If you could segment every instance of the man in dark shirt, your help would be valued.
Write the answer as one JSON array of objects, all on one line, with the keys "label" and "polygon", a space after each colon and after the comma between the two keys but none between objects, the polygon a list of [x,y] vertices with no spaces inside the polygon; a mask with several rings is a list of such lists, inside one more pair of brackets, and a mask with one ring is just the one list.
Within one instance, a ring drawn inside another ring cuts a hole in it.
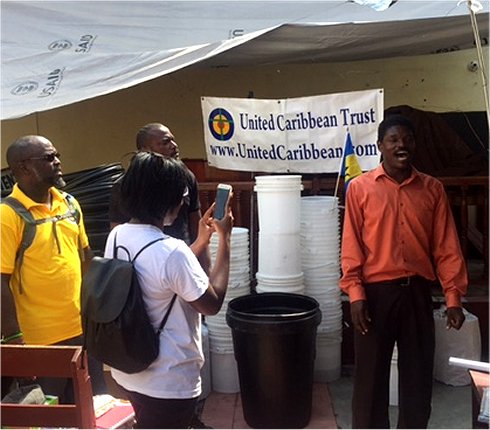
[{"label": "man in dark shirt", "polygon": [[[164,227],[164,232],[170,236],[184,240],[190,246],[197,237],[199,222],[201,215],[198,186],[196,179],[193,173],[186,167],[188,175],[188,195],[175,221],[172,225]],[[136,146],[139,151],[149,151],[157,153],[170,158],[179,159],[179,149],[174,136],[168,127],[159,123],[149,123],[140,129],[136,136]],[[111,228],[118,224],[124,223],[129,221],[129,216],[125,213],[121,204],[120,189],[120,180],[112,187],[109,209],[109,217]],[[210,264],[208,255],[207,254],[199,259],[204,270],[207,271]]]}]

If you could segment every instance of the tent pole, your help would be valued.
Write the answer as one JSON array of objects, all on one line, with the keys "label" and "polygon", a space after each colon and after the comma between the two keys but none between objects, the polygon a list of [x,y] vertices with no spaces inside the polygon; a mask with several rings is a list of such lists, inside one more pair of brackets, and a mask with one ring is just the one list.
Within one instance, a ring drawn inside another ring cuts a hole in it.
[{"label": "tent pole", "polygon": [[487,86],[487,80],[485,70],[485,63],[483,57],[481,41],[477,24],[476,16],[474,8],[472,8],[474,0],[467,0],[467,5],[469,10],[474,37],[477,54],[482,81],[484,98],[486,110],[487,118],[487,127],[490,127],[490,112],[488,95]]}]

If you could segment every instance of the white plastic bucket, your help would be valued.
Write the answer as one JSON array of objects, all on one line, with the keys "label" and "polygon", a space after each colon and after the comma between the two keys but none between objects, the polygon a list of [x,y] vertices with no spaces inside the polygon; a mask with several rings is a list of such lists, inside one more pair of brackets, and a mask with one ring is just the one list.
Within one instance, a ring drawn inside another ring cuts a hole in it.
[{"label": "white plastic bucket", "polygon": [[257,282],[256,291],[260,293],[271,292],[286,292],[291,293],[304,294],[305,289],[302,271],[298,274],[288,276],[287,274],[282,276],[278,275],[274,276],[266,274],[257,271],[256,276]]},{"label": "white plastic bucket", "polygon": [[314,368],[314,382],[330,382],[338,379],[341,375],[341,339],[332,339],[322,335],[322,333],[318,333],[316,343],[316,356]]},{"label": "white plastic bucket", "polygon": [[322,252],[330,250],[336,253],[340,245],[340,221],[338,207],[338,198],[330,196],[307,196],[301,198],[301,228],[300,235],[303,252],[307,252],[310,247],[313,248],[310,253],[314,254],[318,252],[314,248],[317,248]]},{"label": "white plastic bucket", "polygon": [[209,348],[210,352],[229,353],[233,353],[233,344],[231,336],[224,335],[222,336],[215,332],[215,333],[210,332],[209,343]]},{"label": "white plastic bucket", "polygon": [[233,352],[222,353],[211,350],[210,354],[211,356],[211,373],[212,387],[213,391],[220,393],[238,393],[240,390],[238,375],[237,365],[234,354]]},{"label": "white plastic bucket", "polygon": [[299,234],[295,233],[266,233],[261,231],[259,234],[258,247],[259,251],[258,256],[258,272],[273,276],[279,275],[284,276],[293,276],[301,273],[301,255]]},{"label": "white plastic bucket", "polygon": [[303,188],[300,175],[279,175],[275,176],[257,176],[254,190],[257,194],[258,217],[259,225],[259,231],[269,233],[298,233],[300,229],[300,207],[301,191]]},{"label": "white plastic bucket", "polygon": [[200,371],[201,379],[201,383],[202,389],[201,394],[199,397],[200,400],[207,398],[211,391],[211,365],[210,361],[209,340],[209,332],[206,324],[201,324],[201,332],[202,346],[204,358],[204,362],[203,366]]},{"label": "white plastic bucket", "polygon": [[269,189],[288,189],[297,188],[302,191],[303,187],[301,180],[301,175],[262,175],[255,177],[256,187],[259,187]]},{"label": "white plastic bucket", "polygon": [[314,195],[316,196],[305,196],[301,198],[302,203],[306,206],[311,205],[316,208],[320,206],[322,210],[331,211],[333,207],[333,209],[338,209],[338,203],[340,198],[332,196]]},{"label": "white plastic bucket", "polygon": [[339,223],[339,212],[338,203],[339,201],[337,197],[329,196],[305,196],[301,198],[302,220],[306,219],[320,222]]},{"label": "white plastic bucket", "polygon": [[261,283],[257,283],[256,290],[257,293],[287,293],[300,294],[304,294],[305,290],[304,285],[299,284],[294,286],[274,285],[265,285]]},{"label": "white plastic bucket", "polygon": [[301,272],[297,274],[293,275],[271,275],[260,272],[256,272],[256,279],[261,282],[274,285],[296,285],[303,282],[303,273]]}]

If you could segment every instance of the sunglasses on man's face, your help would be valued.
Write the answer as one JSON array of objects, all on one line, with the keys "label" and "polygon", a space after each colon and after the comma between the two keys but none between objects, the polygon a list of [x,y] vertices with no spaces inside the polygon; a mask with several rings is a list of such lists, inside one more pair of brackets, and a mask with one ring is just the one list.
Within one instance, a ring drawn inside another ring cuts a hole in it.
[{"label": "sunglasses on man's face", "polygon": [[56,158],[60,159],[61,158],[61,154],[59,153],[48,153],[50,154],[46,154],[40,157],[31,157],[23,160],[23,161],[34,160],[41,160],[49,162],[53,162],[55,159]]}]

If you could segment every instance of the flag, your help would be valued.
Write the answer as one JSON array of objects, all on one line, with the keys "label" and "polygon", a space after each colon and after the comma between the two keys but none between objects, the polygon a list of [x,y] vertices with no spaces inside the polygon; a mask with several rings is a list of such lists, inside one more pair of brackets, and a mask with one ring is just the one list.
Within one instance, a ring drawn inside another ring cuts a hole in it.
[{"label": "flag", "polygon": [[348,186],[351,180],[358,176],[362,174],[362,171],[356,156],[354,150],[350,133],[348,131],[345,145],[341,170],[341,174],[344,178],[344,192],[347,193]]}]

